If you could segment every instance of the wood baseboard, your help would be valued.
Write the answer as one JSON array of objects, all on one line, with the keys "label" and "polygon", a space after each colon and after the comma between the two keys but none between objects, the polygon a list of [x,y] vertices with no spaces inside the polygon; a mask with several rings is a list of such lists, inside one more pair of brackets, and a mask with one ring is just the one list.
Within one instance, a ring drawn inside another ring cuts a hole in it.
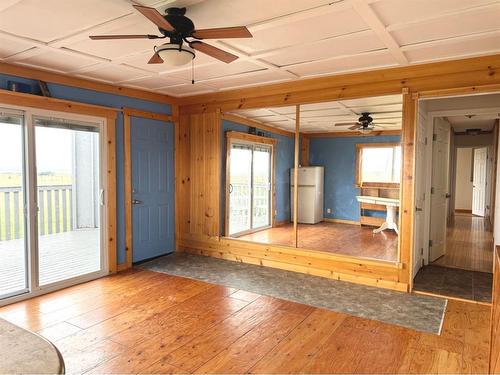
[{"label": "wood baseboard", "polygon": [[328,222],[345,224],[356,225],[361,225],[359,221],[348,220],[331,218],[323,218],[323,221]]},{"label": "wood baseboard", "polygon": [[290,221],[288,220],[283,220],[281,221],[275,221],[274,226],[272,227],[277,227],[285,225],[290,223]]},{"label": "wood baseboard", "polygon": [[454,212],[457,213],[465,213],[472,214],[472,210],[464,209],[455,209]]},{"label": "wood baseboard", "polygon": [[382,225],[384,223],[385,219],[383,218],[367,216],[361,216],[361,220],[360,221],[361,225],[373,226],[378,227]]}]

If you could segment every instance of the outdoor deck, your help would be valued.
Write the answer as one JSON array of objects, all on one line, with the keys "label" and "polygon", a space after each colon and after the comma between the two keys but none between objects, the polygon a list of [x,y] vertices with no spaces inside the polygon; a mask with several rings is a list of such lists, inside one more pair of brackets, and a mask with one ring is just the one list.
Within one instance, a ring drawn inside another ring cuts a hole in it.
[{"label": "outdoor deck", "polygon": [[[40,258],[40,286],[100,270],[99,233],[99,229],[81,229],[77,230],[40,236],[39,240]],[[6,241],[0,241],[0,297],[26,288],[25,282],[26,278],[25,265],[24,238]]]}]

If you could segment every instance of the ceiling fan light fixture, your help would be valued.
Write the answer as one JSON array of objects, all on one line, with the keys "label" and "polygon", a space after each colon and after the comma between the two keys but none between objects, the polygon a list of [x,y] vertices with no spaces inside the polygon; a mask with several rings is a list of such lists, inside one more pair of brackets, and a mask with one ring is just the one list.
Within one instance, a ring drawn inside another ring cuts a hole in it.
[{"label": "ceiling fan light fixture", "polygon": [[371,127],[363,127],[359,129],[358,129],[361,134],[368,134],[372,132],[373,130],[373,128]]},{"label": "ceiling fan light fixture", "polygon": [[179,66],[187,64],[191,62],[195,57],[195,53],[193,49],[185,45],[181,45],[172,43],[166,43],[156,48],[156,52],[163,60],[166,65],[173,66]]}]

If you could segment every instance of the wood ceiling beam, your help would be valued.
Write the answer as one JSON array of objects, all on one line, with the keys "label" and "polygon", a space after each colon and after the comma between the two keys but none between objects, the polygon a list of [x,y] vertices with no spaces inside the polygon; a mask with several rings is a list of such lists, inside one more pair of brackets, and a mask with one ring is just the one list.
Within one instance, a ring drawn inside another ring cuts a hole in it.
[{"label": "wood ceiling beam", "polygon": [[387,48],[391,54],[400,65],[406,65],[410,63],[407,58],[396,41],[379,18],[375,12],[365,0],[353,0],[352,4],[354,9],[358,14],[378,37]]}]

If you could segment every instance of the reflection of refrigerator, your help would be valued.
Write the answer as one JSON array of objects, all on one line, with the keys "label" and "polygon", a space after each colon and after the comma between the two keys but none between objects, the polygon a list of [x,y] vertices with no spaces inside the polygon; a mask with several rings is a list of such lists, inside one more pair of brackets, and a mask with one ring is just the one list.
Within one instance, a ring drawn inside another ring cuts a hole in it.
[{"label": "reflection of refrigerator", "polygon": [[[323,205],[324,171],[324,167],[320,166],[314,166],[312,167],[300,167],[298,170],[298,222],[300,223],[315,224],[323,220]],[[291,200],[291,221],[293,221],[293,213],[294,201],[293,197],[294,183],[294,168],[291,168],[290,172]]]}]

